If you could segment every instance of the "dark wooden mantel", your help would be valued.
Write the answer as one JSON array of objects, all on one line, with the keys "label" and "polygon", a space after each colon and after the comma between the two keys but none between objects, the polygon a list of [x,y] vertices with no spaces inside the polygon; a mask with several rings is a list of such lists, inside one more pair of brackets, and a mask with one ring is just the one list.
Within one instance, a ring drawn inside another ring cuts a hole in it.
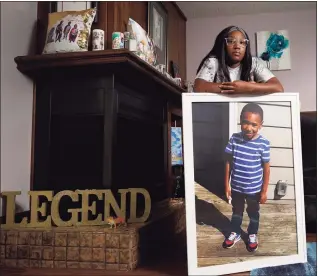
[{"label": "dark wooden mantel", "polygon": [[172,110],[181,110],[181,96],[184,90],[154,68],[134,54],[126,50],[106,50],[104,51],[95,51],[28,56],[19,56],[15,58],[18,70],[34,80],[36,84],[35,98],[34,139],[32,175],[32,190],[54,190],[54,191],[92,188],[97,189],[146,188],[155,202],[171,196],[170,130]]},{"label": "dark wooden mantel", "polygon": [[22,73],[36,80],[37,78],[47,74],[59,71],[72,70],[75,68],[81,69],[85,66],[85,70],[88,74],[91,69],[96,75],[108,73],[114,73],[129,79],[132,82],[138,82],[138,86],[141,87],[140,80],[147,89],[151,89],[152,85],[159,85],[163,87],[171,93],[177,95],[181,98],[181,93],[187,91],[180,87],[153,67],[128,50],[105,50],[103,51],[91,51],[83,52],[63,53],[28,56],[19,56],[14,59],[17,65],[17,69]]}]

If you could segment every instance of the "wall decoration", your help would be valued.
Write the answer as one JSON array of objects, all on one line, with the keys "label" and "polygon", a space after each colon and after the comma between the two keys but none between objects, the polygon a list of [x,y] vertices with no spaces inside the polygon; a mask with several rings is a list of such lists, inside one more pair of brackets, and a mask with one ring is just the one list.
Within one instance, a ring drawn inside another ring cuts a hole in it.
[{"label": "wall decoration", "polygon": [[[188,267],[188,275],[222,275],[250,271],[254,269],[300,263],[307,262],[303,182],[299,101],[299,93],[278,93],[253,97],[243,95],[232,97],[208,93],[182,93],[182,100],[185,190]],[[283,180],[288,186],[286,192],[277,200],[275,196],[276,183]],[[280,117],[272,116],[280,112]],[[246,199],[247,208],[243,207]],[[254,128],[249,128],[252,123]]]},{"label": "wall decoration", "polygon": [[181,127],[171,127],[171,159],[172,165],[183,165],[183,160],[182,139],[182,131]]},{"label": "wall decoration", "polygon": [[256,36],[257,40],[257,56],[262,59],[268,68],[273,71],[278,70],[287,70],[291,69],[290,48],[290,42],[289,35],[287,30],[280,30],[275,32],[265,31],[257,32]]},{"label": "wall decoration", "polygon": [[153,40],[157,55],[157,64],[164,64],[167,68],[167,26],[168,16],[167,12],[162,3],[158,2],[148,2],[148,32],[150,36]]}]

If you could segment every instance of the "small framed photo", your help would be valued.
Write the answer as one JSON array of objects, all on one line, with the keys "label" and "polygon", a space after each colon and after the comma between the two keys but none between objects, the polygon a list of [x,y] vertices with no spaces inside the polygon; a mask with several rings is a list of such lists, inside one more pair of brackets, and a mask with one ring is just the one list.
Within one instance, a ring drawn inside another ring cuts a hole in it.
[{"label": "small framed photo", "polygon": [[148,31],[149,35],[152,39],[156,50],[157,60],[157,64],[163,64],[167,67],[167,36],[168,16],[167,12],[165,8],[161,2],[148,2]]},{"label": "small framed photo", "polygon": [[207,93],[184,93],[182,97],[183,107],[183,124],[184,162],[188,268],[188,275],[220,275],[250,271],[254,269],[307,262],[306,236],[304,204],[299,97],[298,93],[278,93],[260,96],[229,96]]}]

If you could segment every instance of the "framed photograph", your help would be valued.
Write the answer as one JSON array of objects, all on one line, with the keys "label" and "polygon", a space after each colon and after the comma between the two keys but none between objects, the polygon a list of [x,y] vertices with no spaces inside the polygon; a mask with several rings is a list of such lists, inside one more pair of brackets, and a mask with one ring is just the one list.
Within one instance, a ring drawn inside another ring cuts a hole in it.
[{"label": "framed photograph", "polygon": [[156,52],[157,58],[157,64],[163,64],[167,67],[167,32],[168,16],[167,12],[165,8],[161,2],[148,2],[148,31],[149,35],[153,40]]},{"label": "framed photograph", "polygon": [[220,275],[250,271],[254,269],[306,262],[307,257],[301,144],[300,115],[299,97],[298,93],[278,93],[261,96],[229,96],[207,93],[184,93],[182,97],[183,107],[183,125],[184,159],[188,268],[188,275]]}]

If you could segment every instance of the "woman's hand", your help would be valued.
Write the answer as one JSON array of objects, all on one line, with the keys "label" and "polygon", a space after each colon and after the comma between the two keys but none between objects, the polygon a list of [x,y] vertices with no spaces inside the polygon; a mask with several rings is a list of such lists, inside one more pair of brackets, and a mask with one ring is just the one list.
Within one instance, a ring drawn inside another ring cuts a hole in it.
[{"label": "woman's hand", "polygon": [[246,82],[240,80],[232,82],[223,82],[220,86],[219,84],[220,93],[225,94],[267,94],[279,92],[284,92],[284,90],[281,84],[277,78],[273,77],[265,83]]},{"label": "woman's hand", "polygon": [[251,83],[256,83],[254,82],[249,82],[238,80],[237,81],[231,82],[224,82],[218,87],[221,89],[221,93],[224,94],[232,94],[247,93],[251,93],[252,91],[252,87]]}]

